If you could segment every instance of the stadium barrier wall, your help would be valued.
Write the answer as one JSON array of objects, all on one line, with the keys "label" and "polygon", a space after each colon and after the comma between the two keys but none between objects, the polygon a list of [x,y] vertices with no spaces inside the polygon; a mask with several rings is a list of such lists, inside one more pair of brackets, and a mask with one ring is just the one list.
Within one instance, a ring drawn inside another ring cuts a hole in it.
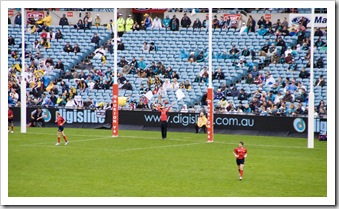
[{"label": "stadium barrier wall", "polygon": [[[245,131],[268,132],[275,133],[273,132],[287,133],[287,135],[299,134],[301,136],[307,135],[307,117],[287,117],[263,116],[240,114],[214,114],[214,129],[220,133],[229,133],[229,131]],[[64,117],[66,121],[66,127],[110,128],[112,123],[112,111],[110,110],[69,109],[49,108],[43,108],[46,126],[55,126],[56,112],[59,111],[62,117]],[[151,129],[160,125],[160,113],[152,111],[135,111],[119,110],[119,125],[129,125],[138,126],[147,129]],[[199,114],[197,113],[192,113],[170,112],[168,115],[168,128],[179,129],[193,130]],[[315,118],[315,133],[327,133],[327,118]],[[20,122],[20,108],[16,107],[12,107],[14,115],[14,122]],[[30,120],[30,114],[36,108],[27,108],[27,124]]]}]

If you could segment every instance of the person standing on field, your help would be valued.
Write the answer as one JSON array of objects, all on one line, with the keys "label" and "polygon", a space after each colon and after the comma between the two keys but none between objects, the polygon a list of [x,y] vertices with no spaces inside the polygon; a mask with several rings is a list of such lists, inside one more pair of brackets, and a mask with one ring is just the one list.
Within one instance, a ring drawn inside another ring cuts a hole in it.
[{"label": "person standing on field", "polygon": [[199,130],[203,129],[204,133],[206,133],[207,122],[207,118],[205,117],[204,112],[201,112],[199,118],[198,116],[198,120],[195,126],[196,132],[197,134],[199,131]]},{"label": "person standing on field", "polygon": [[58,143],[57,141],[56,146],[60,145],[60,133],[63,137],[65,142],[65,146],[66,145],[69,143],[66,138],[66,136],[64,132],[64,128],[63,126],[65,123],[66,122],[64,118],[62,117],[61,116],[59,112],[57,112],[57,118],[55,122],[57,123],[58,127],[57,135],[58,137]]},{"label": "person standing on field", "polygon": [[169,106],[166,110],[164,106],[158,107],[157,105],[156,108],[161,114],[160,118],[161,126],[162,139],[166,139],[167,137],[167,121],[168,117],[167,116],[167,112],[169,111],[172,106],[173,105]]},{"label": "person standing on field", "polygon": [[[8,124],[10,125],[11,129],[11,133],[15,132],[14,131],[14,127],[13,118],[14,116],[13,111],[8,108]],[[8,126],[8,132],[10,132],[10,128]]]},{"label": "person standing on field", "polygon": [[242,180],[243,172],[244,165],[245,159],[247,156],[247,149],[243,146],[244,144],[243,142],[239,142],[239,143],[238,147],[234,149],[233,154],[234,154],[236,158],[236,162],[238,167],[239,176],[239,180]]}]

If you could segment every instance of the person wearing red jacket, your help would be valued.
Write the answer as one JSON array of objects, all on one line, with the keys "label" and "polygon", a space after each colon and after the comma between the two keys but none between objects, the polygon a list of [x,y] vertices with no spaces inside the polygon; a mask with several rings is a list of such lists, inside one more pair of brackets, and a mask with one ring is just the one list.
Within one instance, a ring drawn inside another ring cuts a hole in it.
[{"label": "person wearing red jacket", "polygon": [[167,122],[168,118],[167,113],[170,109],[172,106],[172,105],[167,108],[167,109],[163,106],[160,107],[156,106],[156,108],[161,114],[160,118],[161,126],[162,139],[166,139],[167,137]]}]

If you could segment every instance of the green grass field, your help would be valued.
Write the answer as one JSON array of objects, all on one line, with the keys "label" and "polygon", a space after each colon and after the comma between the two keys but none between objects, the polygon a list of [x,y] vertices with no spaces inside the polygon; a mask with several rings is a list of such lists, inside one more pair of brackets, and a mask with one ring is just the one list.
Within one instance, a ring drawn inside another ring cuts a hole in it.
[{"label": "green grass field", "polygon": [[[27,134],[14,133],[9,135],[8,170],[9,197],[310,197],[327,197],[326,142],[315,141],[315,149],[307,149],[307,139],[275,137],[232,135],[222,135],[216,134],[214,143],[206,143],[206,135],[201,134],[174,132],[169,132],[167,140],[160,140],[160,132],[144,131],[120,131],[118,138],[111,138],[111,130],[77,129],[64,129],[71,144],[64,146],[63,140],[61,146],[55,146],[56,140],[56,128],[29,128]],[[243,181],[238,181],[238,173],[233,152],[239,141],[244,141],[249,152],[245,164]]]}]

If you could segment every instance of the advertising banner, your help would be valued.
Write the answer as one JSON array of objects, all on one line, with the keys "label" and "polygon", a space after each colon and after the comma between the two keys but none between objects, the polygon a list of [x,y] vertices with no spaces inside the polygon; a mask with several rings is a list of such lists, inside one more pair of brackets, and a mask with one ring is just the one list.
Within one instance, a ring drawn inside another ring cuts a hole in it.
[{"label": "advertising banner", "polygon": [[8,10],[8,16],[10,17],[14,16],[14,10]]},{"label": "advertising banner", "polygon": [[27,19],[32,16],[33,16],[36,21],[40,18],[39,17],[45,18],[44,17],[45,15],[43,11],[27,11],[26,16]]},{"label": "advertising banner", "polygon": [[[310,25],[311,19],[311,14],[289,14],[289,25],[298,25],[302,17],[306,17],[305,18],[308,24],[308,25],[306,26],[311,27],[311,23]],[[314,14],[314,18],[313,23],[314,21],[314,27],[319,27],[324,28],[322,27],[327,27],[327,14],[322,14],[323,13],[319,14]]]},{"label": "advertising banner", "polygon": [[[243,130],[280,132],[299,133],[307,133],[307,118],[297,117],[286,117],[264,116],[260,116],[241,114],[214,114],[213,117],[214,129]],[[66,121],[66,125],[72,126],[70,125],[88,124],[92,124],[96,126],[101,125],[113,124],[114,118],[112,114],[112,110],[106,110],[105,117],[97,117],[102,114],[101,110],[94,110],[51,108],[43,108],[45,123],[48,124],[55,124],[57,110]],[[130,111],[118,110],[119,120],[118,124],[125,125],[135,125],[149,127],[156,127],[160,126],[160,113],[153,111]],[[168,115],[168,126],[172,128],[192,128],[193,131],[199,115],[198,113],[190,113],[170,112]],[[327,118],[316,118],[314,121],[315,128],[314,126],[315,133],[327,133]],[[14,114],[14,122],[20,122],[20,108],[11,108]],[[27,108],[27,124],[29,121],[31,112],[35,110],[35,108]]]},{"label": "advertising banner", "polygon": [[135,13],[163,13],[167,11],[167,8],[132,8],[132,12]]}]

